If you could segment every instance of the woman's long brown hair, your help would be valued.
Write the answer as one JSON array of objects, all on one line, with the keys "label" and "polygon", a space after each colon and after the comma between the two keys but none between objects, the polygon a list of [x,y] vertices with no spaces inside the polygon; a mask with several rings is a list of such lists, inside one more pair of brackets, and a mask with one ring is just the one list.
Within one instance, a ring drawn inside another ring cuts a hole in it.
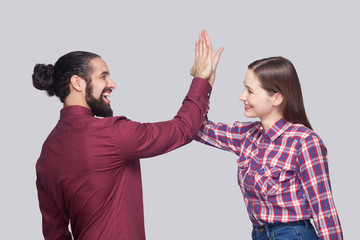
[{"label": "woman's long brown hair", "polygon": [[301,87],[298,76],[294,66],[289,60],[283,57],[271,57],[254,61],[254,62],[248,65],[248,69],[253,71],[260,81],[264,89],[271,94],[279,93],[283,96],[284,100],[282,104],[282,110],[284,119],[294,123],[300,123],[311,129],[312,128],[305,111],[302,94]]}]

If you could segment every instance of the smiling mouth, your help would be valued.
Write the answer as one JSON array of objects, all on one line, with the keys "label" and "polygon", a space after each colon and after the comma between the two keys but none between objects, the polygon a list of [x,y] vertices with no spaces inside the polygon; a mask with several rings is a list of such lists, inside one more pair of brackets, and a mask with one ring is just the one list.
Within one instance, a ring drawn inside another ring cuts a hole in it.
[{"label": "smiling mouth", "polygon": [[105,101],[105,102],[110,103],[110,99],[108,99],[112,96],[111,95],[112,90],[110,89],[104,89],[103,92],[103,94],[102,94]]},{"label": "smiling mouth", "polygon": [[109,101],[110,95],[103,95],[103,99],[104,98],[106,102],[110,103],[110,99]]},{"label": "smiling mouth", "polygon": [[248,105],[246,105],[244,106],[245,110],[246,111],[250,110],[252,107]]}]

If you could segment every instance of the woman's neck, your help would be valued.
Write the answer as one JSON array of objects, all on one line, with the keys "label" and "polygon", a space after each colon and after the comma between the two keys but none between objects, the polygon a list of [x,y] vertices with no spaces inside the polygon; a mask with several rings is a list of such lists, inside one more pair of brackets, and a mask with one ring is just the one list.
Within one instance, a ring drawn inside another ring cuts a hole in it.
[{"label": "woman's neck", "polygon": [[275,113],[270,116],[265,117],[261,118],[260,119],[263,127],[265,131],[266,131],[278,121],[282,118],[283,118],[283,115],[280,113]]}]

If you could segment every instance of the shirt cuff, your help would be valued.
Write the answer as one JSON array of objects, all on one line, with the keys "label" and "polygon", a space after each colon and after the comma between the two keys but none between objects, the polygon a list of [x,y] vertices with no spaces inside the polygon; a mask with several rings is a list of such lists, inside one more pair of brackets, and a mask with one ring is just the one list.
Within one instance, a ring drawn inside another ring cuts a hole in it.
[{"label": "shirt cuff", "polygon": [[195,93],[200,94],[200,95],[205,97],[205,99],[209,100],[211,94],[212,88],[212,87],[207,80],[200,78],[194,78],[192,81],[189,91],[189,93]]}]

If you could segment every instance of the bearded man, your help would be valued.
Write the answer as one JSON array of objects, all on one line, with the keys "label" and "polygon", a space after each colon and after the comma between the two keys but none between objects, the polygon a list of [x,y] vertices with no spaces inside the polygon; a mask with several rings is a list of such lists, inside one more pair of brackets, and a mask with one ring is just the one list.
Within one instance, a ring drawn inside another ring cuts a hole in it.
[{"label": "bearded man", "polygon": [[[195,63],[191,71],[195,77],[179,111],[172,120],[154,123],[141,123],[130,120],[123,116],[113,117],[109,97],[116,86],[110,77],[110,72],[106,64],[100,56],[94,53],[78,51],[69,53],[59,58],[55,65],[37,64],[32,75],[34,88],[47,91],[49,96],[56,95],[64,105],[60,113],[60,120],[45,141],[39,158],[36,165],[38,198],[43,220],[43,233],[46,239],[87,239],[111,239],[141,240],[145,239],[141,175],[139,159],[156,156],[170,151],[190,142],[197,133],[203,122],[208,106],[213,80],[210,81],[210,76],[214,70],[214,59],[218,59],[222,50],[214,54],[206,32],[202,32],[196,47]],[[71,225],[71,234],[68,228],[69,221]]]}]

